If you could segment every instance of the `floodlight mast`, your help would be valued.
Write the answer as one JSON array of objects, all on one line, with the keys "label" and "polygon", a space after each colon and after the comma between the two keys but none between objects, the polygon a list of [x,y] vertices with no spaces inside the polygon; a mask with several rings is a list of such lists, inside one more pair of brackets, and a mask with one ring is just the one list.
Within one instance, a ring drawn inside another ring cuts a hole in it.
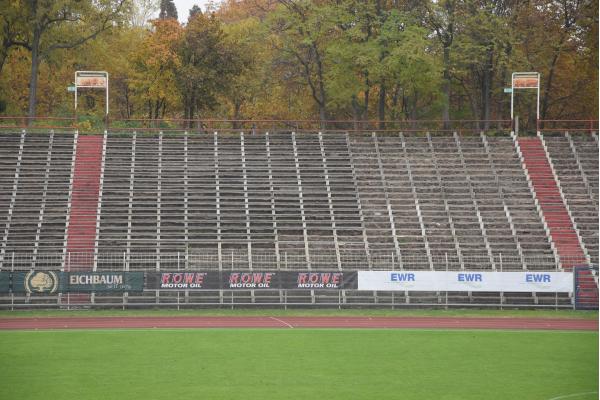
[{"label": "floodlight mast", "polygon": [[75,117],[77,117],[78,99],[78,88],[96,88],[105,89],[105,122],[108,127],[109,103],[109,74],[105,71],[75,71]]},{"label": "floodlight mast", "polygon": [[513,72],[511,82],[511,120],[514,127],[514,93],[515,89],[536,89],[537,91],[536,122],[536,128],[539,127],[540,113],[540,73],[536,72]]}]

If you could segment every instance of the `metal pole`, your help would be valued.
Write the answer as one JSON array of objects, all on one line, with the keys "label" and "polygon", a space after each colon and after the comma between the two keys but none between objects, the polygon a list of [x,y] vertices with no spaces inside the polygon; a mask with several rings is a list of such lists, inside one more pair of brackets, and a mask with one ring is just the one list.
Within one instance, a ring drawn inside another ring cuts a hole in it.
[{"label": "metal pole", "polygon": [[75,123],[77,123],[77,114],[78,96],[77,77],[77,72],[75,72],[75,95],[74,99],[75,103],[74,105],[75,117]]},{"label": "metal pole", "polygon": [[540,81],[541,75],[540,73],[536,74],[538,75],[537,94],[537,121],[539,121],[540,117],[540,95]]},{"label": "metal pole", "polygon": [[511,115],[511,120],[514,120],[514,72],[511,77]]}]

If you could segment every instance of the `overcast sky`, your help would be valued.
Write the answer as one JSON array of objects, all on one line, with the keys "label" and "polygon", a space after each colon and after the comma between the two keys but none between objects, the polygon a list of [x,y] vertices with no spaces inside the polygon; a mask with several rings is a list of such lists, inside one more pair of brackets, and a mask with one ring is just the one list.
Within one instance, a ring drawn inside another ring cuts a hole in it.
[{"label": "overcast sky", "polygon": [[207,2],[208,4],[210,0],[174,0],[177,9],[178,15],[178,20],[183,23],[183,22],[187,22],[188,14],[189,16],[189,11],[193,6],[195,4],[201,7],[202,11],[205,11]]}]

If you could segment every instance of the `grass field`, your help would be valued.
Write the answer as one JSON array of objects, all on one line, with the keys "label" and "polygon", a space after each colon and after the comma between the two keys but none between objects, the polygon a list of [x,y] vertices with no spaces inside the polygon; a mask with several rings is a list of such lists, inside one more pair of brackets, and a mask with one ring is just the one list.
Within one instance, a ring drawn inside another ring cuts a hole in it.
[{"label": "grass field", "polygon": [[[269,329],[191,330],[174,330],[34,331],[0,331],[0,399],[260,399],[541,399],[559,399],[563,396],[598,391],[598,332],[514,331],[490,331],[303,329],[273,330]],[[598,394],[582,394],[568,399],[598,399]]]}]

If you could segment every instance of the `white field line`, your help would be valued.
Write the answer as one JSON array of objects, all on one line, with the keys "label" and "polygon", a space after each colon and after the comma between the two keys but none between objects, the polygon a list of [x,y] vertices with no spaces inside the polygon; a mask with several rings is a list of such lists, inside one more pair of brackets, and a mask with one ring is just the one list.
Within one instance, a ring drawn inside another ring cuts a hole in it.
[{"label": "white field line", "polygon": [[274,317],[268,317],[271,319],[283,324],[292,329],[295,327],[292,325],[278,318]]},{"label": "white field line", "polygon": [[598,394],[598,392],[594,391],[593,392],[575,393],[573,394],[563,395],[549,399],[547,400],[560,400],[578,397],[588,395],[594,394]]}]

